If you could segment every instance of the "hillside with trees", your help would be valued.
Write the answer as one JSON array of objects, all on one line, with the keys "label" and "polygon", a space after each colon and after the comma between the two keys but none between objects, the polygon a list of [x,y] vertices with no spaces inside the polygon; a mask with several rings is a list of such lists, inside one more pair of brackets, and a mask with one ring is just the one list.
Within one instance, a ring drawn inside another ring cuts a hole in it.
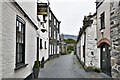
[{"label": "hillside with trees", "polygon": [[74,51],[74,48],[76,44],[76,40],[69,38],[68,39],[64,39],[64,43],[65,42],[67,46],[66,45],[67,49],[67,53],[72,53],[70,52]]}]

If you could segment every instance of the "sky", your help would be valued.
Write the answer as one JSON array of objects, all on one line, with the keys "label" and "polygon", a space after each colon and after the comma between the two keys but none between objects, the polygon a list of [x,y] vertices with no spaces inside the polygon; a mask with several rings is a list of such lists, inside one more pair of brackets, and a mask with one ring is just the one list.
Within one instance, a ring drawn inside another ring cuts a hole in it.
[{"label": "sky", "polygon": [[73,35],[78,35],[78,33],[80,29],[80,26],[81,28],[83,24],[82,22],[84,18],[85,14],[86,16],[90,13],[94,14],[96,10],[95,0],[49,0],[51,9],[59,21],[61,21],[60,30],[61,32],[60,33],[68,34]]}]

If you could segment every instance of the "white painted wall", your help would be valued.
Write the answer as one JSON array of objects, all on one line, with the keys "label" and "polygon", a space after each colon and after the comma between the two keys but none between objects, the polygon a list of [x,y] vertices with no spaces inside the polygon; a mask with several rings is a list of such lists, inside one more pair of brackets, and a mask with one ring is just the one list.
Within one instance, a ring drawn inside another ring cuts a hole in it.
[{"label": "white painted wall", "polygon": [[[60,52],[60,45],[57,45],[57,54],[61,53]],[[60,41],[60,34],[58,32],[57,36],[57,40]],[[58,26],[58,25],[57,24],[57,26]]]},{"label": "white painted wall", "polygon": [[[97,46],[97,41],[95,39],[97,38],[96,25],[96,16],[92,17],[94,18],[90,18],[93,20],[93,24],[91,26],[87,27],[86,32],[86,66],[94,66],[99,67],[99,57],[100,57],[98,53]],[[90,53],[93,52],[93,55]]]},{"label": "white painted wall", "polygon": [[81,59],[84,63],[83,51],[84,39],[84,34],[82,34],[81,39]]},{"label": "white painted wall", "polygon": [[[98,42],[102,39],[102,35],[100,31],[101,27],[100,18],[100,14],[104,12],[105,12],[105,25],[104,34],[103,34],[105,39],[106,37],[109,41],[110,39],[110,5],[109,1],[111,0],[105,0],[99,7],[97,10],[97,42]],[[99,57],[100,55],[100,48],[98,48],[98,51]],[[100,63],[100,57],[99,58],[99,68],[101,64]]]},{"label": "white painted wall", "polygon": [[77,52],[77,56],[80,58],[81,58],[80,53],[81,55],[80,51],[81,53],[80,49],[81,50],[80,48],[81,44],[80,45],[81,41],[79,38],[79,40],[76,47]]},{"label": "white painted wall", "polygon": [[[40,37],[42,40],[42,45],[43,49],[40,49],[39,47],[39,53],[40,55],[39,56],[40,62],[44,56],[45,61],[46,60],[48,59],[48,54],[49,46],[48,48],[49,44],[49,40],[48,31],[49,27],[48,29],[48,20],[47,21],[45,24],[44,22],[44,28],[42,24],[41,26],[40,24],[39,28],[38,33],[39,31]],[[48,30],[43,33],[41,30],[41,29],[45,28],[46,30]],[[41,15],[39,15],[40,19],[43,19],[43,16]],[[45,49],[45,40],[46,42],[46,48],[48,49]],[[47,16],[47,20],[48,18]]]},{"label": "white painted wall", "polygon": [[0,0],[0,80],[2,79],[2,70],[1,72],[2,68],[2,2]]},{"label": "white painted wall", "polygon": [[33,20],[36,25],[37,25],[37,0],[26,0],[28,1],[24,0],[16,0],[21,7],[29,16],[32,20],[32,22]]},{"label": "white painted wall", "polygon": [[47,0],[37,0],[44,3],[47,3],[49,1]]},{"label": "white painted wall", "polygon": [[[37,41],[36,35],[36,31],[33,25],[33,24],[30,23],[28,19],[23,16],[25,15],[22,15],[14,5],[10,3],[5,3],[7,2],[3,3],[2,4],[2,10],[3,8],[2,15],[2,42],[3,40],[2,45],[3,45],[2,48],[2,78],[26,78],[32,71],[33,64],[36,58],[36,52],[37,54],[36,49],[37,45],[36,41]],[[26,34],[25,41],[25,63],[28,64],[27,66],[22,68],[15,71],[14,68],[15,70],[16,54],[16,15],[17,15],[21,16],[25,21],[26,23],[25,30],[26,28],[25,33]],[[34,12],[33,10],[32,12]]]},{"label": "white painted wall", "polygon": [[106,39],[110,40],[110,3],[106,1],[111,1],[109,0],[105,0],[99,7],[97,10],[97,28],[98,32],[97,30],[98,39],[97,37],[98,41],[101,39],[102,39],[102,35],[100,31],[101,27],[100,18],[100,13],[101,15],[104,11],[105,13],[105,25],[104,34],[104,38],[108,38]]},{"label": "white painted wall", "polygon": [[60,50],[59,46],[57,46],[57,54],[59,54]]},{"label": "white painted wall", "polygon": [[50,56],[52,54],[51,51],[51,44],[48,45],[50,45],[49,50],[50,50],[49,52]]}]

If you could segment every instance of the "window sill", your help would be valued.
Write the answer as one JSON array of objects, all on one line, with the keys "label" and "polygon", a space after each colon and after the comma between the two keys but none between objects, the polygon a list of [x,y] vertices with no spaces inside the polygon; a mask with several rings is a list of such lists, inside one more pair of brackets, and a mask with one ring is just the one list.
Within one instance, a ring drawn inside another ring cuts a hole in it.
[{"label": "window sill", "polygon": [[21,65],[16,67],[14,70],[18,70],[19,69],[27,66],[29,64],[23,64]]}]

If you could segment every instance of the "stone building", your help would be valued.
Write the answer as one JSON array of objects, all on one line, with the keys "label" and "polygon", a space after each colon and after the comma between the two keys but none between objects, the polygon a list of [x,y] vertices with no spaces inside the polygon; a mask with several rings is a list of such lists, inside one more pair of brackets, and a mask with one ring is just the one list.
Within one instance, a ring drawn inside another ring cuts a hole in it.
[{"label": "stone building", "polygon": [[112,43],[111,48],[111,64],[112,68],[111,73],[112,73],[112,77],[115,77],[120,78],[120,0],[115,0],[113,1],[111,0],[110,5],[110,38],[112,39],[110,39]]},{"label": "stone building", "polygon": [[[39,12],[43,14],[39,14],[37,15],[38,17],[38,30],[37,30],[38,44],[39,48],[38,49],[38,54],[39,58],[38,56],[39,62],[40,60],[42,64],[43,63],[47,61],[49,57],[48,54],[49,46],[48,48],[49,44],[49,22],[48,18],[49,16],[48,11],[44,14],[43,12]],[[40,1],[38,0],[38,5],[45,5],[46,10],[48,10],[49,4],[48,3],[46,0],[43,1],[41,0]],[[38,9],[44,7],[42,6],[38,6]]]},{"label": "stone building", "polygon": [[94,66],[100,68],[99,64],[100,62],[99,58],[100,56],[98,52],[97,46],[96,45],[97,41],[96,40],[97,36],[96,29],[96,13],[92,15],[91,14],[87,16],[84,17],[83,23],[83,27],[81,28],[80,29],[80,30],[77,42],[78,42],[77,45],[77,55],[81,60],[84,64],[84,65],[88,67],[89,66]]},{"label": "stone building", "polygon": [[[86,36],[86,46],[85,44],[86,49],[85,47],[86,51],[85,50],[86,54],[85,56],[86,60],[86,66],[94,66],[100,68],[100,64],[99,66],[100,62],[99,58],[100,60],[99,56],[100,58],[100,56],[98,52],[97,45],[96,46],[97,42],[96,40],[97,38],[96,25],[97,25],[96,22],[96,12],[95,14],[87,16],[87,19],[86,24],[90,25],[86,28],[86,34],[85,32]],[[90,23],[88,22],[91,21]]]},{"label": "stone building", "polygon": [[56,57],[57,57],[58,54],[59,56],[60,46],[60,23],[62,22],[58,21],[58,20],[52,11],[50,7],[49,10],[49,58]]},{"label": "stone building", "polygon": [[[119,18],[120,16],[120,11],[119,13],[120,7],[120,0],[103,0],[101,1],[99,3],[99,1],[96,3],[97,15],[98,13],[97,18],[98,38],[98,42],[97,44],[99,48],[100,46],[101,60],[101,68],[103,72],[115,78],[120,78],[120,53],[119,55],[120,49],[119,45],[120,43],[120,38],[119,36],[120,30],[119,26],[120,22]],[[100,32],[99,30],[100,28]],[[106,43],[106,47],[105,45]],[[104,14],[101,14],[102,13]]]},{"label": "stone building", "polygon": [[96,4],[97,18],[97,47],[99,48],[100,58],[100,67],[102,71],[103,72],[110,76],[111,76],[111,63],[110,58],[111,60],[110,53],[110,48],[111,44],[110,39],[110,4],[109,2],[111,1],[107,0],[96,0]]},{"label": "stone building", "polygon": [[67,45],[64,41],[64,34],[61,34],[60,37],[60,47],[61,45],[60,50],[60,54],[66,54],[67,52]]}]

